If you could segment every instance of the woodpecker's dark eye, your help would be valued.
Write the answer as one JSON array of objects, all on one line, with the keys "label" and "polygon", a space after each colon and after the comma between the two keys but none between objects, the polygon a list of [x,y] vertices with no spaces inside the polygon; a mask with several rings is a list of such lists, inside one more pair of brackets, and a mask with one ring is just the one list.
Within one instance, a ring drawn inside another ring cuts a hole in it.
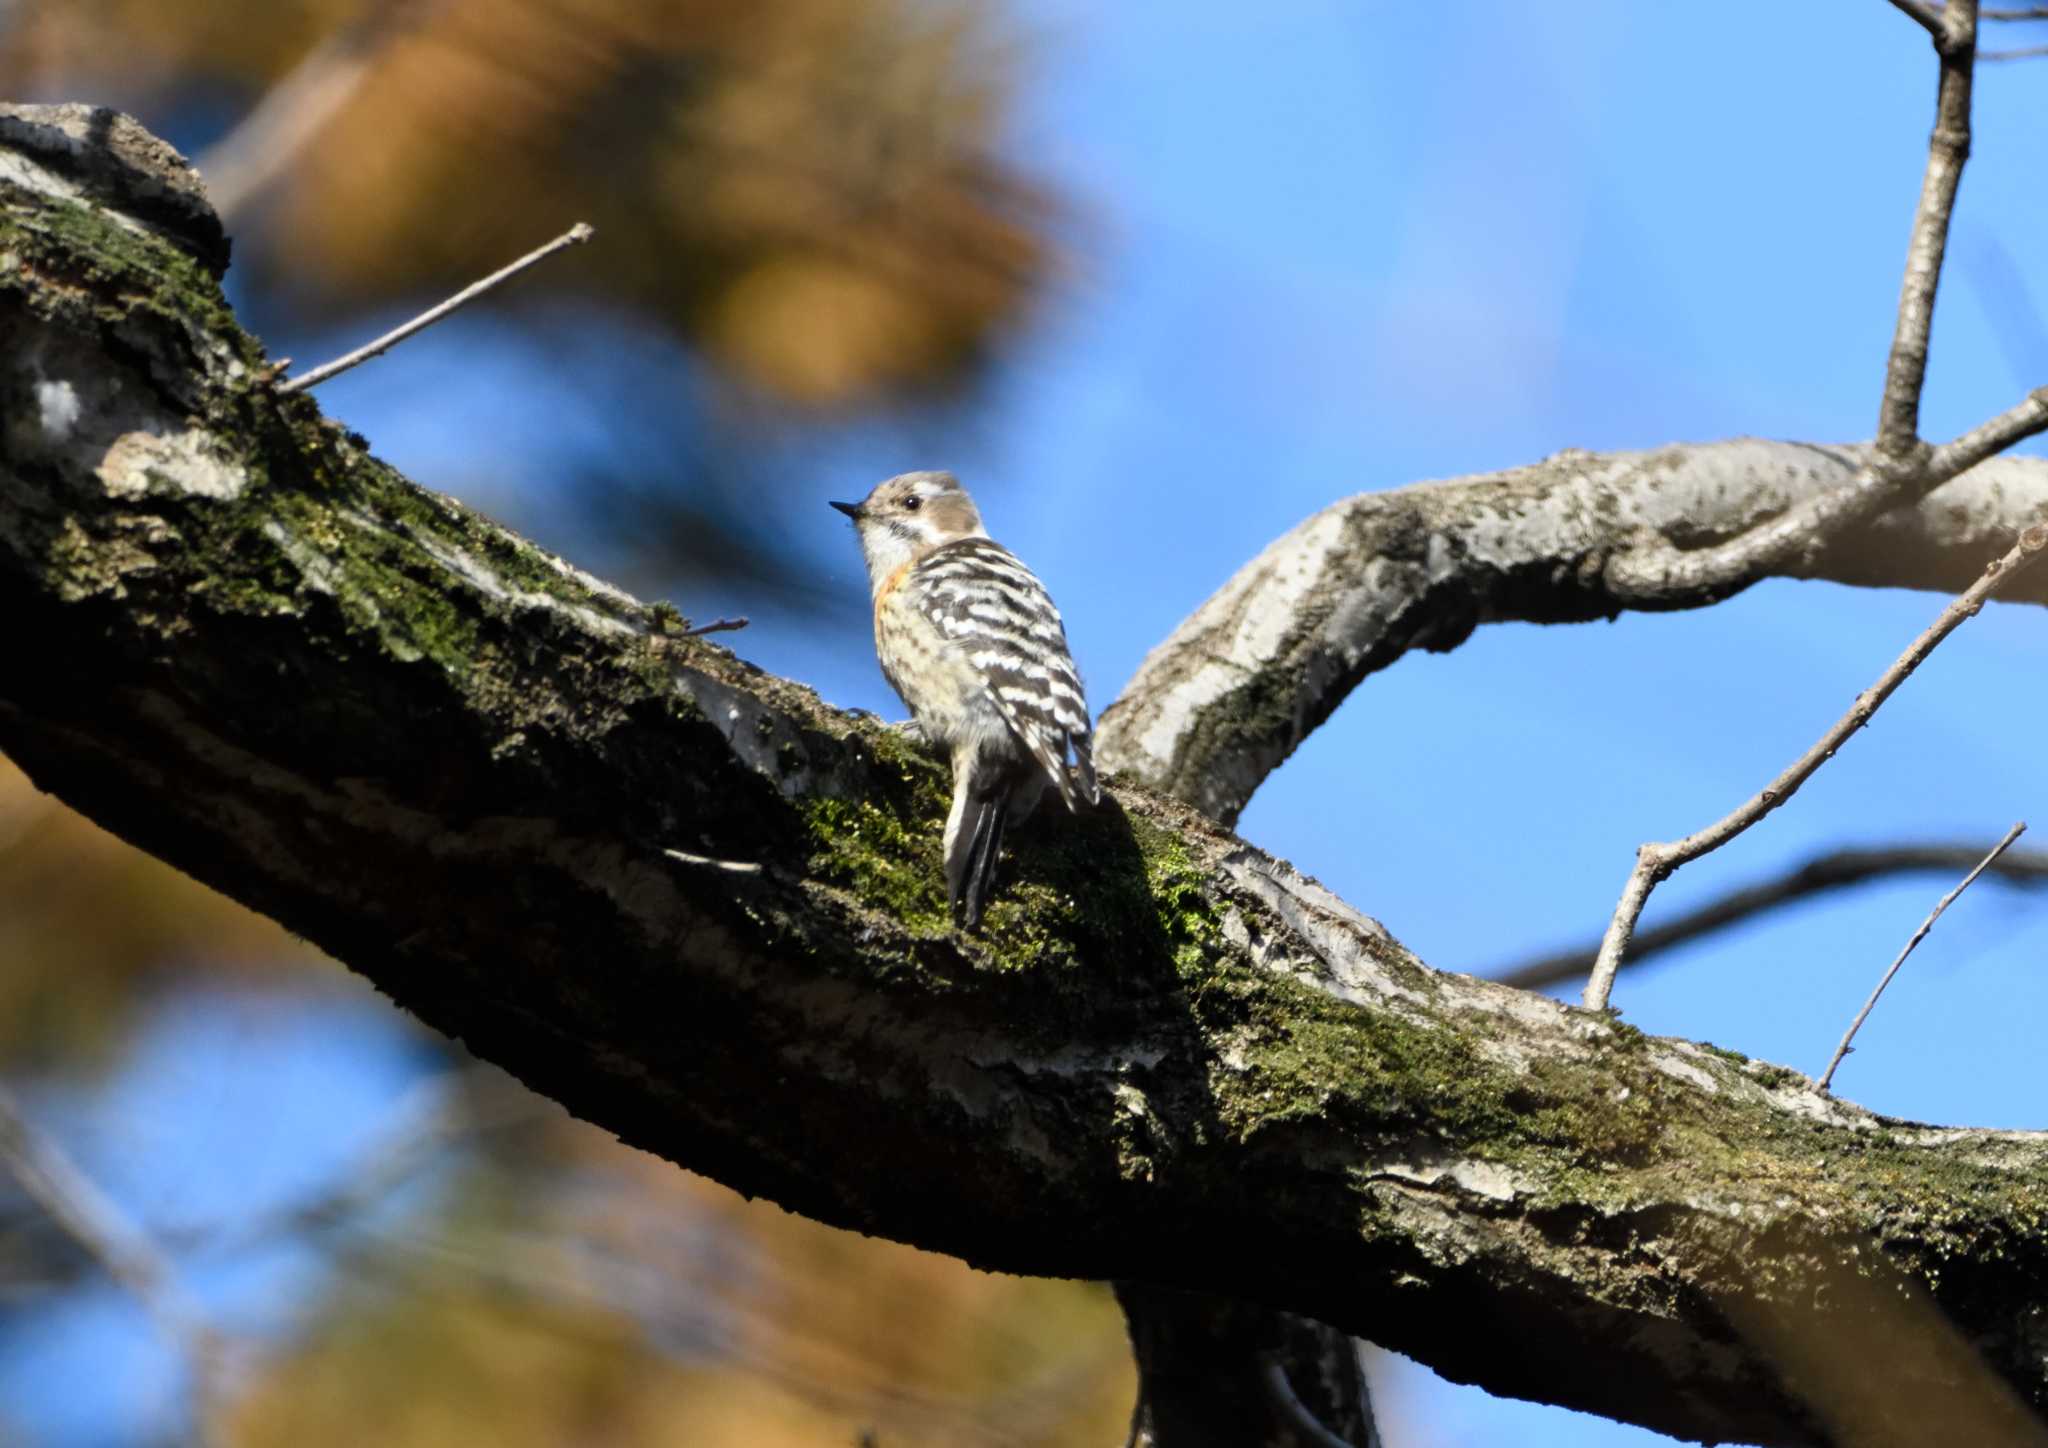
[{"label": "woodpecker's dark eye", "polygon": [[917,495],[911,495],[905,499],[903,506],[906,511],[916,512],[921,506],[922,498]]}]

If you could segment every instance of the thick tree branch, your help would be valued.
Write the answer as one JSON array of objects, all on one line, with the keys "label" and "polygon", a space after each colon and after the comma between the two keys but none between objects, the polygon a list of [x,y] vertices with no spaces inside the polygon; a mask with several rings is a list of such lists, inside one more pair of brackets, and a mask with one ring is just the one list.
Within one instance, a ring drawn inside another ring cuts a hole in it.
[{"label": "thick tree branch", "polygon": [[[107,826],[318,942],[433,1024],[624,1139],[809,1215],[1019,1272],[1130,1278],[1263,1303],[1351,1330],[1495,1391],[1567,1404],[1690,1437],[1776,1443],[2024,1440],[2045,1401],[2048,1137],[1910,1127],[1813,1094],[1795,1073],[1627,1029],[1530,995],[1425,969],[1367,917],[1188,811],[1126,786],[1101,814],[1030,830],[982,937],[949,929],[937,861],[944,771],[889,734],[700,640],[663,637],[638,603],[377,463],[303,396],[281,396],[202,265],[156,235],[64,198],[36,158],[16,151],[0,178],[0,745],[40,784]],[[762,866],[753,874],[695,868],[669,851]]]},{"label": "thick tree branch", "polygon": [[[1870,450],[1746,439],[1631,453],[1567,452],[1525,468],[1351,497],[1317,513],[1267,547],[1150,654],[1101,723],[1098,757],[1137,780],[1189,799],[1228,823],[1260,784],[1369,675],[1416,647],[1448,651],[1489,621],[1573,622],[1610,618],[1628,608],[1669,609],[1706,606],[1738,590],[1714,586],[1629,601],[1609,588],[1610,562],[1646,545],[1687,549],[1734,539],[1804,503],[1835,494],[1850,484],[1871,457]],[[2003,457],[1983,463],[1916,507],[1888,514],[1745,582],[1773,575],[1958,592],[2048,504],[2048,460]],[[2048,574],[2020,580],[2004,599],[2048,603]]]},{"label": "thick tree branch", "polygon": [[[1959,181],[1969,150],[1977,0],[1952,0],[1940,9],[1911,0],[1892,3],[1932,32],[1940,67],[1935,124],[1909,245],[1875,442],[1866,447],[1811,450],[1830,465],[1804,468],[1790,456],[1762,462],[1753,443],[1600,458],[1574,452],[1531,470],[1446,485],[1426,500],[1410,488],[1329,508],[1270,546],[1154,651],[1104,719],[1098,755],[1110,767],[1192,799],[1224,821],[1233,820],[1258,785],[1363,677],[1413,647],[1452,648],[1481,620],[1563,621],[1715,603],[1766,577],[1841,577],[1867,582],[1871,533],[1916,533],[1964,492],[1963,474],[2004,448],[2048,429],[2048,386],[1952,442],[1931,449],[1918,438],[1918,417],[1934,303]],[[1916,583],[1917,560],[1884,564],[1879,582]],[[2021,487],[2048,500],[2048,468],[2032,464]],[[2038,505],[2012,520],[1997,544],[2040,513]],[[1660,504],[1682,497],[1695,506],[1676,511]],[[1528,498],[1529,483],[1550,496]]]}]

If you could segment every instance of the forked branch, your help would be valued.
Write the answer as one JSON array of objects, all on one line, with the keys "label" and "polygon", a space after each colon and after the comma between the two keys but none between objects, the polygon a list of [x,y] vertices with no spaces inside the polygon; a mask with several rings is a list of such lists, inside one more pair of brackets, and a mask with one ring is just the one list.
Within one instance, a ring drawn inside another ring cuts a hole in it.
[{"label": "forked branch", "polygon": [[[1833,533],[1908,501],[1917,501],[1964,471],[2048,427],[2048,387],[2038,388],[2009,410],[1938,448],[1929,449],[1919,438],[1918,421],[1933,311],[1957,189],[1970,147],[1971,92],[1978,16],[1977,0],[1948,0],[1938,13],[1907,0],[1892,2],[1931,30],[1939,63],[1936,117],[1908,252],[1873,453],[1847,488],[1788,511],[1746,536],[1715,548],[1680,553],[1666,543],[1617,559],[1608,576],[1618,591],[1682,579],[1689,588],[1712,588],[1722,572],[1735,579],[1780,556],[1816,549]],[[1757,796],[1712,826],[1676,842],[1643,844],[1607,930],[1583,997],[1588,1007],[1605,1009],[1616,972],[1651,891],[1674,870],[1730,841],[1788,799],[1943,639],[2000,584],[2038,555],[2044,528],[2037,523],[2026,530],[2012,550],[1938,619],[1828,733]]]},{"label": "forked branch", "polygon": [[1965,592],[1947,605],[1933,622],[1814,744],[1760,791],[1714,824],[1674,842],[1643,844],[1602,942],[1582,999],[1589,1009],[1606,1009],[1614,978],[1651,891],[1680,867],[1728,843],[1788,801],[1806,781],[1858,731],[1940,643],[1977,612],[1995,591],[2034,563],[2048,547],[2048,524],[2037,523],[2024,530],[2018,541]]}]

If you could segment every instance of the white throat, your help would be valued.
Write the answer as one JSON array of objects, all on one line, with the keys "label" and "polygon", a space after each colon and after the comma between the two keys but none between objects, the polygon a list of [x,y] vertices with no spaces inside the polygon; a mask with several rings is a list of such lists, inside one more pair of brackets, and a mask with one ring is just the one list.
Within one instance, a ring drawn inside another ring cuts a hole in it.
[{"label": "white throat", "polygon": [[986,529],[978,525],[966,531],[941,529],[932,520],[920,517],[905,518],[866,521],[859,529],[859,537],[870,578],[871,593],[878,598],[889,581],[900,569],[942,545],[966,537],[987,537]]}]

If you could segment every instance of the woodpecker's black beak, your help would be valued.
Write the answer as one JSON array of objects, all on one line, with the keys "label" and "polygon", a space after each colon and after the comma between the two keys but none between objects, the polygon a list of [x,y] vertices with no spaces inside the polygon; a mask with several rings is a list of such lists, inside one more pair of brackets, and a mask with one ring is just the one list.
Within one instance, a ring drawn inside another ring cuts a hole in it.
[{"label": "woodpecker's black beak", "polygon": [[838,501],[831,501],[829,505],[852,519],[858,521],[862,513],[862,504]]}]

